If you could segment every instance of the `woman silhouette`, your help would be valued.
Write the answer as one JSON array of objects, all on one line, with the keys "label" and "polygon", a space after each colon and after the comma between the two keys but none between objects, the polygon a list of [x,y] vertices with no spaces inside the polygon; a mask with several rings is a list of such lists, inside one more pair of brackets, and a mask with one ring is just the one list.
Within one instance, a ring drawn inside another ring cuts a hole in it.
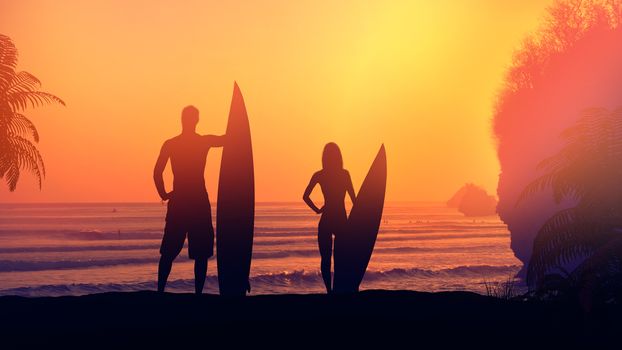
[{"label": "woman silhouette", "polygon": [[[331,293],[331,261],[332,255],[333,235],[338,235],[345,225],[347,221],[347,216],[344,201],[346,191],[354,204],[355,198],[355,194],[349,172],[343,168],[343,162],[341,152],[339,148],[336,144],[331,142],[324,147],[322,158],[322,170],[314,173],[303,195],[303,199],[308,206],[318,214],[322,214],[319,222],[318,231],[318,242],[321,258],[321,273],[326,287],[327,293]],[[310,195],[317,183],[320,185],[324,198],[324,207],[318,208],[311,199]]]}]

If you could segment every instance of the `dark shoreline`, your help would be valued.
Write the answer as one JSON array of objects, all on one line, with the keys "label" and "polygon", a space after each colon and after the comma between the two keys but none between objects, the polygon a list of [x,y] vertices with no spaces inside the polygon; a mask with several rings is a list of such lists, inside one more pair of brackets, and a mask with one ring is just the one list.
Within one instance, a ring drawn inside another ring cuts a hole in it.
[{"label": "dark shoreline", "polygon": [[622,325],[620,307],[612,306],[587,314],[576,304],[568,302],[548,302],[519,300],[503,300],[467,292],[428,293],[409,291],[379,291],[366,291],[353,295],[264,295],[241,298],[225,298],[214,295],[195,296],[191,294],[158,294],[154,292],[108,293],[79,296],[29,298],[12,296],[0,297],[0,333],[3,339],[10,339],[21,344],[52,343],[69,339],[89,339],[137,341],[178,341],[195,339],[231,339],[243,342],[252,342],[244,336],[277,332],[285,337],[294,336],[301,330],[304,341],[318,341],[313,337],[324,332],[332,332],[335,341],[360,342],[364,344],[367,338],[393,340],[412,338],[420,341],[461,342],[485,342],[499,340],[513,344],[524,341],[567,342],[571,344],[584,341],[606,343],[616,334]]}]

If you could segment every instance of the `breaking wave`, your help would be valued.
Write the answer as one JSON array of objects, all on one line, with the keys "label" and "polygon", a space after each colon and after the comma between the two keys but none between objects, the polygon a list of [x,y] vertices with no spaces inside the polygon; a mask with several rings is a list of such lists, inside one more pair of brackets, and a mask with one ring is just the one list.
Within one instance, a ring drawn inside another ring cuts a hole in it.
[{"label": "breaking wave", "polygon": [[[449,279],[478,278],[484,278],[488,276],[508,276],[516,273],[520,267],[515,265],[502,266],[476,265],[474,266],[462,266],[440,270],[412,269],[394,269],[383,271],[367,271],[364,279],[365,283],[373,286],[375,282],[389,281],[398,288],[400,281],[411,279],[422,279],[445,278]],[[29,287],[23,287],[0,290],[0,295],[39,296],[81,295],[106,292],[127,292],[156,289],[156,281],[148,281],[150,282],[97,284],[73,284],[45,285]],[[301,271],[296,271],[257,275],[250,278],[251,285],[255,294],[297,292],[321,292],[323,288],[321,274],[316,271]],[[190,279],[171,280],[167,285],[167,290],[173,292],[192,292],[194,288],[194,280]],[[212,275],[206,279],[206,291],[216,293],[218,284],[217,277]]]},{"label": "breaking wave", "polygon": [[[0,272],[15,272],[76,269],[84,268],[103,267],[122,265],[153,264],[157,263],[159,258],[159,254],[153,254],[153,257],[141,258],[101,259],[67,260],[47,261],[7,260],[0,260]],[[290,250],[253,252],[253,259],[277,259],[293,257],[319,257],[319,253],[317,249],[294,249]],[[386,254],[423,253],[429,252],[446,253],[461,252],[465,249],[458,247],[432,248],[406,247],[376,248],[374,254]],[[493,248],[495,246],[487,245],[470,247],[471,252]],[[156,250],[158,246],[154,246],[150,248]],[[179,255],[185,255],[184,251]],[[73,251],[71,250],[61,250],[64,251]]]}]

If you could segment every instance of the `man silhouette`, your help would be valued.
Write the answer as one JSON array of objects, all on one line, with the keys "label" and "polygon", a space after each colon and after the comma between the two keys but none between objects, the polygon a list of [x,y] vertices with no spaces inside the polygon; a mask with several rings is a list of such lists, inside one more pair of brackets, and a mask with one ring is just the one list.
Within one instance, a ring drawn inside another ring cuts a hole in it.
[{"label": "man silhouette", "polygon": [[[201,294],[203,289],[206,276],[208,258],[213,255],[214,233],[211,217],[211,208],[207,191],[205,187],[204,173],[208,151],[213,147],[222,147],[225,136],[206,135],[202,136],[196,133],[196,126],[199,120],[199,110],[193,106],[187,106],[182,111],[181,119],[182,123],[182,133],[175,137],[164,142],[154,169],[154,180],[158,193],[164,202],[168,200],[165,229],[160,250],[161,257],[159,262],[158,277],[158,291],[163,293],[174,260],[182,250],[186,236],[188,236],[188,246],[189,258],[194,260],[195,288],[195,294]],[[172,192],[166,192],[162,174],[170,157],[174,179]]]}]

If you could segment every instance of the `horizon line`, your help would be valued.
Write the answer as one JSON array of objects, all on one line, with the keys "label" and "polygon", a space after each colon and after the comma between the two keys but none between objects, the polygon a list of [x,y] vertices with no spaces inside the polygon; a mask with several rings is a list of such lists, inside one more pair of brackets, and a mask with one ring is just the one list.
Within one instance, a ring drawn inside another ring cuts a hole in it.
[{"label": "horizon line", "polygon": [[[154,204],[165,203],[167,202],[153,201],[69,201],[65,202],[57,201],[24,202],[8,202],[0,201],[0,205],[8,204],[12,205],[21,204]],[[389,200],[384,203],[446,203],[446,201],[442,200]],[[295,203],[306,204],[302,201],[272,200],[265,201],[255,201],[256,204],[263,203],[261,204],[270,203]],[[218,204],[216,202],[214,205]]]}]

